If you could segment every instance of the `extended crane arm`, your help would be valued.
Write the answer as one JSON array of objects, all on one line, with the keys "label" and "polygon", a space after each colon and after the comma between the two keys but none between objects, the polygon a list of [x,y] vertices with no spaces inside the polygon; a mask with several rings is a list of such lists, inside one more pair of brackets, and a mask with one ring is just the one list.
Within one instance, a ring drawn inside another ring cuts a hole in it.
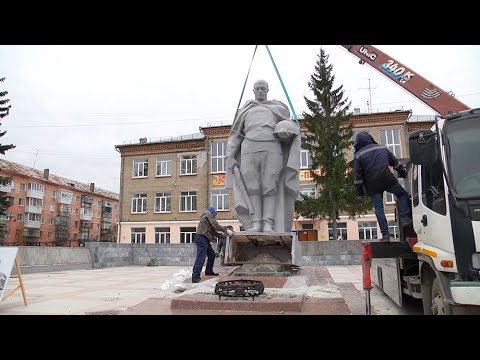
[{"label": "extended crane arm", "polygon": [[371,45],[342,45],[347,50],[360,59],[360,64],[366,63],[407,91],[413,95],[434,111],[443,117],[452,112],[457,112],[466,110],[470,110],[470,108],[450,94],[446,92],[406,66]]}]

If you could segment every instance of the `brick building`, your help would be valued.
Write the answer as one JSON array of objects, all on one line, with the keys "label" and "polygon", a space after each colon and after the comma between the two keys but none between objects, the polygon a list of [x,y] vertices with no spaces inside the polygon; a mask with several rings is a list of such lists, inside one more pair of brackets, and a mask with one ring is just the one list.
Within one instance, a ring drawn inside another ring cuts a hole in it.
[{"label": "brick building", "polygon": [[0,159],[0,176],[10,177],[13,181],[8,185],[0,187],[0,191],[10,198],[11,205],[8,209],[8,214],[0,217],[0,229],[4,235],[1,241],[3,245],[39,245],[78,246],[85,241],[117,241],[117,229],[119,205],[119,195],[115,193],[95,187],[94,183],[87,184],[48,173],[50,169],[39,170],[8,161]]},{"label": "brick building", "polygon": [[[235,231],[243,230],[235,215],[233,192],[225,188],[226,145],[231,125],[221,124],[217,126],[200,127],[200,133],[176,137],[153,139],[142,138],[137,141],[130,141],[115,147],[121,155],[119,243],[191,243],[195,233],[200,214],[209,206],[215,207],[218,213],[217,218],[222,225],[232,225]],[[421,128],[430,128],[433,123],[433,118],[419,119],[412,117],[410,111],[395,111],[382,113],[366,114],[355,113],[352,117],[355,133],[366,130],[380,143],[385,145],[405,164],[408,160],[408,133]],[[347,216],[342,216],[337,224],[339,234],[333,235],[330,224],[324,221],[303,218],[299,216],[294,219],[293,231],[297,231],[301,241],[337,239],[338,235],[342,235],[343,239],[363,239],[376,238],[380,232],[375,216],[373,212],[350,221]],[[311,179],[309,167],[310,157],[308,151],[302,150],[299,178],[302,193],[314,197],[316,193],[315,187]],[[394,224],[394,202],[393,195],[385,194],[385,208],[387,219],[392,222],[391,234],[396,234],[397,230]],[[353,158],[353,148],[346,157]]]}]

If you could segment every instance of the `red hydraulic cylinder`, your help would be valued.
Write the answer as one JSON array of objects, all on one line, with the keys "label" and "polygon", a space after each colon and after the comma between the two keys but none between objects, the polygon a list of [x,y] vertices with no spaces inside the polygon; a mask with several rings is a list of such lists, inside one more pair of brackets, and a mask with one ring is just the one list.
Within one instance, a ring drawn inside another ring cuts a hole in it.
[{"label": "red hydraulic cylinder", "polygon": [[372,252],[372,248],[370,242],[361,242],[362,256],[362,262],[363,284],[363,289],[365,290],[366,298],[366,314],[370,315],[371,313],[370,290],[372,289],[371,274]]}]

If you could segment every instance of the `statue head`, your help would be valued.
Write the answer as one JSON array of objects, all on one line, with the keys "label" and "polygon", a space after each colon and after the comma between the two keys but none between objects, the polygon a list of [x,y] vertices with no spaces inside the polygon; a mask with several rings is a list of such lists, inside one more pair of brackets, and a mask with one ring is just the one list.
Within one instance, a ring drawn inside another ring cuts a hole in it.
[{"label": "statue head", "polygon": [[254,91],[255,96],[255,100],[260,102],[268,100],[267,99],[267,94],[269,90],[268,83],[264,80],[257,80],[254,84],[253,93]]}]

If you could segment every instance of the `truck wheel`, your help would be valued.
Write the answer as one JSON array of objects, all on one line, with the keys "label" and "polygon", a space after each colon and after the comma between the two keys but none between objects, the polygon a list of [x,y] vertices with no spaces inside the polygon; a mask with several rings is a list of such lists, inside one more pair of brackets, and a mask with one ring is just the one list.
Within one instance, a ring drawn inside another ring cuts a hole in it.
[{"label": "truck wheel", "polygon": [[445,301],[445,297],[442,289],[439,283],[438,278],[435,278],[432,285],[432,292],[431,303],[432,315],[451,315],[451,309],[449,305]]}]

